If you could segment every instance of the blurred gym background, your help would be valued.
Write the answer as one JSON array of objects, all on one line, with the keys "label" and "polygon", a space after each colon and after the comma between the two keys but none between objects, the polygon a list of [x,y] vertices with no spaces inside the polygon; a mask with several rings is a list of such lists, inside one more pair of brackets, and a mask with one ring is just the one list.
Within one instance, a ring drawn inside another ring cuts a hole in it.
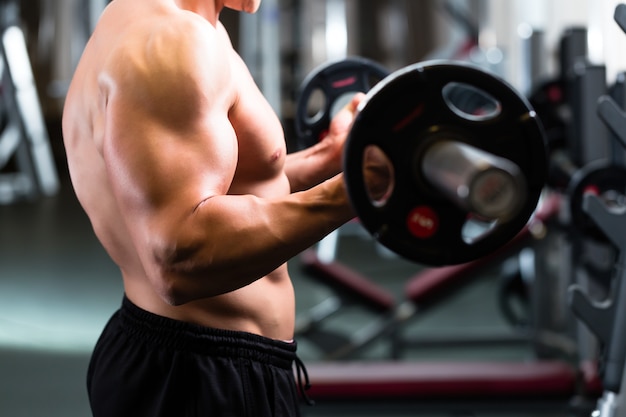
[{"label": "blurred gym background", "polygon": [[[89,354],[107,319],[119,304],[122,294],[120,275],[92,235],[90,225],[76,201],[68,181],[60,125],[65,92],[86,42],[107,0],[1,0],[0,21],[2,31],[1,100],[0,171],[0,417],[74,417],[90,415],[84,384]],[[529,95],[539,82],[558,76],[560,41],[565,30],[584,28],[589,62],[605,66],[607,85],[626,67],[626,36],[612,20],[617,0],[263,0],[260,12],[251,16],[224,10],[221,19],[258,84],[282,120],[289,146],[294,145],[294,111],[299,86],[306,75],[320,64],[350,56],[360,56],[375,60],[391,70],[429,59],[451,59],[472,62],[499,74],[524,95]],[[499,267],[435,311],[424,316],[417,334],[425,337],[445,324],[505,327],[505,319],[497,318],[499,282],[492,277],[501,274]],[[358,231],[346,230],[339,255],[342,262],[400,297],[407,279],[420,271],[421,267],[381,251]],[[301,315],[333,296],[333,292],[303,270],[297,258],[291,264]],[[364,415],[390,415],[383,411],[376,414],[350,403],[307,411],[307,415]],[[357,323],[368,324],[372,316],[353,310],[334,324],[349,333]],[[528,351],[509,347],[485,354],[493,358],[528,360]],[[324,360],[321,347],[302,338],[301,353],[306,361]],[[382,334],[359,359],[387,358]],[[552,303],[561,305],[564,291],[554,285],[549,289]],[[463,347],[453,354],[466,359],[482,355]],[[421,411],[407,404],[402,415],[418,415]],[[429,356],[441,359],[439,349],[431,349]]]}]

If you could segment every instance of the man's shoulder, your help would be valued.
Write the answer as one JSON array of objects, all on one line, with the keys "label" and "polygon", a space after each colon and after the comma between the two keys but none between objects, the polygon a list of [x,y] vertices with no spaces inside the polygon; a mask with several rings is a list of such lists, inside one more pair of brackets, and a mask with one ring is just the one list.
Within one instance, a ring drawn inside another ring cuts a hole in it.
[{"label": "man's shoulder", "polygon": [[210,24],[192,13],[179,13],[171,16],[151,19],[131,33],[129,43],[123,42],[122,47],[128,46],[132,48],[131,52],[142,54],[146,59],[163,60],[169,63],[176,63],[176,59],[200,57],[209,55],[213,53],[219,53],[223,41],[218,34],[218,30]]},{"label": "man's shoulder", "polygon": [[175,80],[179,83],[193,79],[195,75],[213,71],[209,64],[220,61],[212,58],[218,57],[223,54],[224,48],[215,28],[209,24],[204,24],[192,18],[176,16],[178,18],[165,21],[153,20],[133,29],[123,36],[111,49],[111,56],[106,66],[117,74],[116,78],[125,79],[133,83],[152,80],[159,81]]},{"label": "man's shoulder", "polygon": [[212,101],[224,99],[229,102],[228,86],[232,86],[231,78],[230,58],[225,59],[232,47],[224,42],[217,29],[205,21],[196,19],[190,14],[181,14],[174,18],[161,21],[155,19],[131,30],[116,43],[102,73],[109,75],[110,85],[116,87],[107,91],[116,91],[116,97],[131,106],[141,107],[145,110],[151,109],[158,113],[167,113],[181,117],[180,113],[191,115],[206,102],[206,98],[210,95]]}]

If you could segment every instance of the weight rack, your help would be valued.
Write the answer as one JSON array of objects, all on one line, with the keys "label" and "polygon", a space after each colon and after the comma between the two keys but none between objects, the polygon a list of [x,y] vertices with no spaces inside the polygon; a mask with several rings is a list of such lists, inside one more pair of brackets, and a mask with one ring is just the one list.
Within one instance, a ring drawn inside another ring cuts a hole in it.
[{"label": "weight rack", "polygon": [[[624,189],[621,198],[613,201],[604,199],[594,193],[587,193],[583,196],[582,209],[604,233],[606,237],[618,252],[607,297],[603,300],[594,299],[587,290],[578,285],[571,285],[570,290],[570,304],[574,313],[593,333],[600,343],[600,376],[603,389],[603,393],[592,416],[597,417],[626,417],[625,397],[623,392],[626,362],[626,211],[624,207]],[[615,143],[626,149],[626,119],[624,95],[618,78],[617,89],[613,89],[612,94],[604,94],[592,103],[595,107],[592,116],[598,117],[612,132],[611,138],[613,142],[608,146],[615,152],[612,156],[617,164],[623,164],[623,153]],[[626,32],[626,4],[620,4],[615,9],[614,18],[617,24]]]},{"label": "weight rack", "polygon": [[50,196],[56,194],[60,186],[49,138],[42,111],[23,33],[17,22],[18,7],[13,1],[0,3],[0,14],[5,17],[0,28],[0,111],[2,115],[2,130],[0,134],[0,204],[6,204],[25,199],[34,199],[40,196]]}]

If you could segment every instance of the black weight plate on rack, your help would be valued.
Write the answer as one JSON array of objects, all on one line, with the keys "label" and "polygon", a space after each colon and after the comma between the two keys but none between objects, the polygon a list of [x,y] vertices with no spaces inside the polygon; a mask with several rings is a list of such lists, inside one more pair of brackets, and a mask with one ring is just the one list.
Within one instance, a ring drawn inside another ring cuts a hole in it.
[{"label": "black weight plate on rack", "polygon": [[575,172],[571,179],[566,192],[569,202],[569,210],[572,226],[583,235],[594,239],[601,242],[606,242],[607,238],[600,228],[595,224],[593,220],[583,209],[583,203],[584,195],[589,192],[596,194],[602,198],[611,198],[606,194],[612,191],[616,192],[618,196],[622,196],[626,195],[626,167],[611,164],[607,161],[603,160],[598,160],[589,163]]},{"label": "black weight plate on rack", "polygon": [[[303,81],[300,88],[296,105],[296,114],[295,123],[298,147],[300,149],[307,148],[320,141],[329,127],[335,103],[346,94],[362,92],[366,93],[378,82],[385,78],[390,73],[383,66],[371,60],[361,57],[352,57],[324,64],[313,70]],[[313,115],[309,115],[309,102],[316,92],[320,92],[322,101],[320,110]]]},{"label": "black weight plate on rack", "polygon": [[[507,83],[500,78],[470,64],[445,61],[430,61],[409,66],[393,73],[373,88],[361,104],[347,141],[344,153],[344,175],[351,202],[362,224],[380,243],[405,258],[428,265],[444,265],[464,263],[483,257],[506,244],[523,229],[535,209],[546,180],[546,146],[543,128],[530,104]],[[470,241],[465,237],[465,227],[472,214],[460,208],[428,183],[420,169],[420,159],[428,145],[440,139],[460,141],[515,163],[524,175],[527,188],[527,195],[518,213],[507,221],[497,221],[478,240]],[[393,168],[394,186],[385,202],[373,202],[364,183],[363,158],[365,150],[372,145],[378,147],[390,161]],[[468,86],[481,91],[498,101],[498,113],[490,117],[468,117],[452,107],[443,95],[444,87],[455,84]]]}]

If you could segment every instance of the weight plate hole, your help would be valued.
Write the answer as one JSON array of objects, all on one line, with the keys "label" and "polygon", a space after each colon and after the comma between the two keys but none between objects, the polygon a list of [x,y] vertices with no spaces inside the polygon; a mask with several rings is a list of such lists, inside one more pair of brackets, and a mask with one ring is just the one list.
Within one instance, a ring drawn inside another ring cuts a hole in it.
[{"label": "weight plate hole", "polygon": [[498,220],[490,220],[482,219],[478,217],[470,215],[462,226],[461,233],[462,238],[465,243],[470,245],[475,244],[490,234],[498,224]]},{"label": "weight plate hole", "polygon": [[351,101],[356,94],[356,92],[346,92],[335,99],[331,105],[330,114],[331,119],[344,107],[351,102]]},{"label": "weight plate hole", "polygon": [[447,105],[454,113],[463,118],[472,121],[484,121],[496,118],[501,113],[502,107],[501,103],[491,95],[483,90],[467,83],[451,82],[444,86],[442,93],[444,100]]},{"label": "weight plate hole", "polygon": [[369,145],[365,147],[363,154],[363,178],[366,191],[371,204],[376,207],[384,207],[393,193],[395,187],[394,172],[394,167],[387,155],[377,145]]},{"label": "weight plate hole", "polygon": [[314,88],[311,92],[306,103],[306,119],[309,124],[313,124],[319,121],[322,117],[324,113],[327,103],[326,104],[327,99],[326,95],[321,88]]}]

